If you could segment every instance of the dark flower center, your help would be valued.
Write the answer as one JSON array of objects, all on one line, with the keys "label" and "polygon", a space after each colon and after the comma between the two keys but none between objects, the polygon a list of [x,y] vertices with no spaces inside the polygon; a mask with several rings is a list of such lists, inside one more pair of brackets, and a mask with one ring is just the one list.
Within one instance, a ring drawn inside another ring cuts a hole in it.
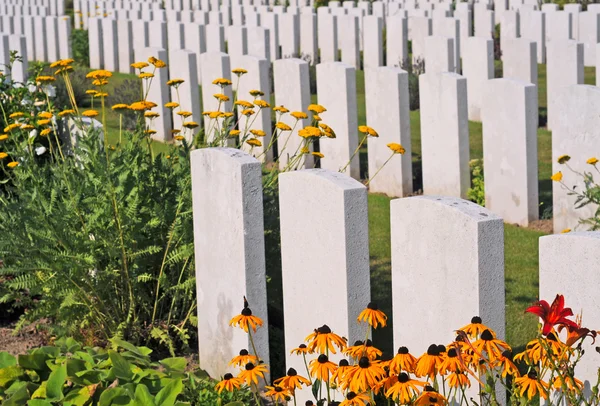
[{"label": "dark flower center", "polygon": [[481,339],[485,340],[486,341],[490,341],[494,339],[494,338],[490,330],[486,329],[481,335]]},{"label": "dark flower center", "polygon": [[297,371],[293,368],[289,368],[287,372],[287,375],[290,376],[295,376],[297,375]]},{"label": "dark flower center", "polygon": [[447,353],[447,356],[450,357],[457,357],[458,355],[458,354],[455,348],[451,348]]},{"label": "dark flower center", "polygon": [[300,344],[299,347],[299,348],[304,349],[308,347],[304,344]]},{"label": "dark flower center", "polygon": [[354,399],[357,396],[356,393],[352,392],[349,392],[347,395],[347,399],[350,400]]},{"label": "dark flower center", "polygon": [[403,372],[398,375],[398,381],[402,383],[405,383],[409,381],[409,375]]},{"label": "dark flower center", "polygon": [[437,403],[437,398],[433,397],[429,397],[429,401],[432,403]]},{"label": "dark flower center", "polygon": [[252,312],[250,308],[249,307],[245,307],[241,312],[242,315],[245,316],[251,316],[252,314]]},{"label": "dark flower center", "polygon": [[233,378],[233,375],[230,373],[226,373],[224,376],[224,380],[229,380]]},{"label": "dark flower center", "polygon": [[369,359],[367,357],[363,357],[359,360],[359,364],[360,368],[369,368],[371,364],[370,363]]},{"label": "dark flower center", "polygon": [[502,356],[511,360],[512,360],[512,352],[509,350],[504,350],[506,351],[502,352]]},{"label": "dark flower center", "polygon": [[408,354],[409,352],[408,348],[404,346],[401,347],[400,346],[397,352],[399,354]]},{"label": "dark flower center", "polygon": [[372,302],[370,302],[367,307],[368,309],[377,311],[378,309],[378,305],[376,303]]},{"label": "dark flower center", "polygon": [[282,392],[283,390],[284,389],[278,386],[275,386],[275,391],[278,392]]},{"label": "dark flower center", "polygon": [[442,354],[440,353],[445,353],[446,351],[446,347],[443,345],[438,345],[437,348],[439,353]]},{"label": "dark flower center", "polygon": [[438,346],[434,344],[433,344],[428,347],[427,354],[431,356],[438,356],[439,354]]},{"label": "dark flower center", "polygon": [[471,324],[480,324],[482,323],[482,319],[478,316],[474,316],[471,320]]},{"label": "dark flower center", "polygon": [[249,353],[246,349],[242,349],[239,353],[240,356],[245,356],[249,355]]},{"label": "dark flower center", "polygon": [[531,371],[527,374],[528,378],[535,380],[539,379],[538,378],[537,372],[534,370]]},{"label": "dark flower center", "polygon": [[357,340],[356,342],[355,340],[354,346],[361,346],[363,345],[363,341]]},{"label": "dark flower center", "polygon": [[314,403],[311,401],[309,400],[305,402],[305,406],[314,406]]},{"label": "dark flower center", "polygon": [[427,392],[436,392],[434,388],[432,386],[428,385],[427,384],[424,388],[424,391]]},{"label": "dark flower center", "polygon": [[252,363],[248,363],[245,365],[245,369],[248,371],[253,370],[255,367],[256,366]]},{"label": "dark flower center", "polygon": [[369,339],[367,339],[365,343],[365,346],[368,347],[372,347],[373,345],[372,341]]},{"label": "dark flower center", "polygon": [[548,340],[553,341],[557,341],[557,338],[555,334],[554,333],[550,333],[546,336]]},{"label": "dark flower center", "polygon": [[324,364],[322,363],[326,363],[328,362],[328,358],[327,355],[323,354],[319,355],[318,359],[317,359],[319,363]]},{"label": "dark flower center", "polygon": [[455,339],[455,341],[460,342],[464,342],[465,340],[465,338],[461,335],[457,335]]},{"label": "dark flower center", "polygon": [[339,365],[340,367],[344,367],[349,366],[349,364],[348,360],[344,359],[342,359],[341,361],[340,359]]},{"label": "dark flower center", "polygon": [[320,327],[317,330],[319,334],[330,334],[332,332],[328,325],[324,325]]}]

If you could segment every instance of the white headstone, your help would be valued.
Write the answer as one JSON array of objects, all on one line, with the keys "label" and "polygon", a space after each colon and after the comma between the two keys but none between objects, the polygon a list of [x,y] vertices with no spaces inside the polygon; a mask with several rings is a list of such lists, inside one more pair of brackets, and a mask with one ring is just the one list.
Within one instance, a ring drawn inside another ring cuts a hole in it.
[{"label": "white headstone", "polygon": [[[21,83],[25,83],[28,76],[28,53],[26,43],[26,38],[21,35],[9,35],[8,38],[8,46],[11,51],[16,51],[18,56],[22,57],[22,61],[16,60],[13,63],[11,72],[12,80]],[[0,65],[4,64],[0,61]]]},{"label": "white headstone", "polygon": [[455,72],[454,49],[454,43],[452,38],[437,36],[430,36],[425,39],[425,71],[428,73]]},{"label": "white headstone", "polygon": [[117,20],[106,18],[101,19],[102,25],[103,49],[103,55],[104,69],[113,72],[119,71],[119,46],[120,38],[118,37],[117,24]]},{"label": "white headstone", "polygon": [[[204,112],[214,112],[220,105],[220,111],[231,111],[233,98],[232,91],[232,86],[228,86],[224,88],[223,92],[229,99],[229,101],[220,103],[213,95],[221,92],[221,88],[217,85],[211,83],[218,78],[223,78],[231,80],[231,68],[229,56],[227,54],[216,52],[208,52],[200,55],[199,59],[202,72],[202,80],[201,84],[202,92],[202,104]],[[207,132],[205,136],[209,140],[213,140],[215,137],[214,131],[216,126],[212,126],[212,131],[209,133],[209,122],[221,119],[211,119],[205,116],[205,128]]]},{"label": "white headstone", "polygon": [[320,52],[320,62],[333,62],[338,60],[337,16],[321,13],[317,15],[318,25],[318,44]]},{"label": "white headstone", "polygon": [[281,57],[298,57],[300,48],[300,16],[297,14],[283,13],[278,16],[279,30],[279,36],[281,47]]},{"label": "white headstone", "polygon": [[462,62],[463,75],[467,78],[468,101],[469,109],[469,119],[475,121],[481,121],[480,112],[484,88],[487,81],[494,78],[493,43],[491,39],[476,37],[469,37],[463,45]]},{"label": "white headstone", "polygon": [[537,46],[536,42],[523,38],[515,38],[513,39],[505,39],[503,43],[502,57],[503,63],[503,77],[520,80],[537,85],[538,79],[537,50]]},{"label": "white headstone", "polygon": [[402,16],[389,16],[386,31],[386,44],[387,48],[386,63],[388,67],[400,67],[407,61],[409,56],[408,49],[408,19]]},{"label": "white headstone", "polygon": [[70,17],[66,16],[60,16],[58,23],[58,29],[59,51],[59,59],[67,59],[72,58],[71,31],[71,22]]},{"label": "white headstone", "polygon": [[247,26],[248,44],[248,55],[251,55],[271,61],[270,46],[270,32],[268,29],[261,27],[257,27]]},{"label": "white headstone", "polygon": [[[337,17],[339,33],[339,47],[341,51],[341,56],[342,62],[359,70],[361,66],[359,43],[359,31],[358,16],[341,15]],[[365,55],[365,65],[367,62],[367,55]]]},{"label": "white headstone", "polygon": [[578,34],[577,41],[584,43],[584,66],[595,66],[596,56],[596,44],[600,42],[600,15],[599,13],[587,11],[588,12],[578,13]]},{"label": "white headstone", "polygon": [[536,42],[537,46],[537,61],[542,64],[546,62],[546,39],[545,35],[546,31],[546,14],[539,11],[520,11],[520,31],[521,37]]},{"label": "white headstone", "polygon": [[364,68],[375,68],[384,65],[383,60],[383,37],[384,17],[374,15],[364,17],[363,22],[363,37],[365,46],[363,51],[364,57]]},{"label": "white headstone", "polygon": [[311,12],[310,14],[306,13],[300,15],[300,52],[304,58],[309,58],[312,65],[317,63],[318,50],[317,39],[317,16]]},{"label": "white headstone", "polygon": [[[199,124],[203,121],[201,113],[198,77],[198,66],[196,54],[190,50],[181,49],[171,51],[172,60],[177,62],[171,64],[169,72],[171,79],[179,78],[185,81],[180,85],[178,90],[171,86],[171,100],[178,102],[181,109],[193,113],[190,117],[186,118],[186,121],[193,121]],[[192,129],[186,129],[182,127],[183,121],[183,117],[172,113],[173,124],[174,128],[180,129],[182,134],[186,136],[188,142],[193,142],[192,134],[196,131]],[[172,112],[178,111],[173,108]]]},{"label": "white headstone", "polygon": [[[102,30],[102,19],[93,17],[88,19],[89,48],[90,68],[95,69],[102,69],[104,66],[104,59],[103,52],[104,44]],[[45,52],[43,51],[38,51],[38,45],[41,46],[44,44],[39,44],[36,39],[36,58],[39,52]]]},{"label": "white headstone", "polygon": [[118,71],[122,73],[133,73],[134,71],[131,65],[134,61],[133,23],[128,20],[117,20],[117,34],[119,43],[118,46]]}]

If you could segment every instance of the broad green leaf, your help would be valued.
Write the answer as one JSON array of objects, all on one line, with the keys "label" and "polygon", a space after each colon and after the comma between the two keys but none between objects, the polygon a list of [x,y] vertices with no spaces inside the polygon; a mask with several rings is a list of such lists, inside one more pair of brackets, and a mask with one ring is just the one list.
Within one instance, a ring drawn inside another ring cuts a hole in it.
[{"label": "broad green leaf", "polygon": [[96,391],[97,385],[89,385],[74,391],[69,392],[64,399],[64,405],[77,406],[83,406],[86,404]]},{"label": "broad green leaf", "polygon": [[135,393],[135,398],[131,405],[132,406],[155,406],[154,397],[150,393],[147,386],[141,384],[136,386]]},{"label": "broad green leaf", "polygon": [[67,375],[70,377],[74,376],[76,373],[87,370],[86,363],[86,361],[80,359],[70,358],[66,360]]},{"label": "broad green leaf", "polygon": [[160,390],[156,396],[155,402],[157,406],[174,406],[178,395],[182,392],[183,386],[181,379],[176,379],[167,384],[164,388]]},{"label": "broad green leaf", "polygon": [[171,358],[166,358],[160,361],[160,364],[164,366],[167,370],[168,371],[184,372],[186,367],[187,367],[187,361],[185,358],[181,357],[173,357]]},{"label": "broad green leaf", "polygon": [[6,387],[10,383],[24,375],[25,371],[20,367],[15,365],[16,366],[10,366],[0,369],[0,387]]},{"label": "broad green leaf", "polygon": [[8,399],[1,404],[4,406],[22,406],[26,404],[30,397],[30,391],[27,385],[23,386]]},{"label": "broad green leaf", "polygon": [[138,347],[128,342],[118,338],[114,338],[110,340],[115,346],[120,347],[124,349],[142,357],[148,356],[152,351],[152,350],[146,347]]},{"label": "broad green leaf", "polygon": [[64,396],[63,393],[63,387],[65,383],[67,375],[67,370],[66,363],[63,363],[61,366],[51,373],[48,379],[47,384],[46,393],[46,397],[54,401],[62,400]]},{"label": "broad green leaf", "polygon": [[33,400],[29,400],[27,403],[28,406],[52,406],[52,403],[44,399],[31,399]]},{"label": "broad green leaf", "polygon": [[109,388],[104,391],[101,395],[99,399],[98,406],[110,406],[114,404],[127,404],[122,402],[126,400],[128,404],[130,400],[126,393],[126,392],[123,388],[117,387]]},{"label": "broad green leaf", "polygon": [[314,398],[317,399],[318,397],[321,381],[317,379],[314,380],[312,387],[312,393]]},{"label": "broad green leaf", "polygon": [[40,398],[44,399],[47,398],[47,381],[44,381],[33,393],[31,396],[32,399],[36,399]]},{"label": "broad green leaf", "polygon": [[59,357],[60,353],[60,349],[58,347],[50,346],[45,346],[36,349],[31,353],[36,354],[45,354],[53,358],[55,358]]},{"label": "broad green leaf", "polygon": [[133,374],[132,373],[129,362],[123,358],[120,354],[114,351],[110,350],[108,353],[113,366],[112,370],[115,376],[120,379],[131,380]]},{"label": "broad green leaf", "polygon": [[231,402],[224,405],[225,406],[244,406],[244,403],[240,401],[233,401],[235,402]]},{"label": "broad green leaf", "polygon": [[10,354],[6,352],[0,352],[0,369],[3,368],[11,366],[16,366],[17,362],[16,358]]},{"label": "broad green leaf", "polygon": [[31,369],[37,371],[47,371],[49,366],[45,365],[49,355],[41,353],[31,353],[33,354],[18,355],[18,365],[26,369]]}]

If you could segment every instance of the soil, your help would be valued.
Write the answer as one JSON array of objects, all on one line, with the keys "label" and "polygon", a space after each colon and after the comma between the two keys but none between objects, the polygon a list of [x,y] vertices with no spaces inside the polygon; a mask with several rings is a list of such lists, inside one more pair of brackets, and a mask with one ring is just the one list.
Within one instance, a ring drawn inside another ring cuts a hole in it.
[{"label": "soil", "polygon": [[552,234],[553,232],[553,222],[550,218],[546,220],[537,220],[530,223],[527,228],[532,230],[539,231],[543,232],[547,234]]},{"label": "soil", "polygon": [[9,324],[7,325],[0,326],[0,351],[5,351],[13,355],[23,354],[30,349],[39,347],[47,344],[49,338],[45,332],[34,327],[33,326],[22,329],[18,334],[14,334],[14,324]]}]

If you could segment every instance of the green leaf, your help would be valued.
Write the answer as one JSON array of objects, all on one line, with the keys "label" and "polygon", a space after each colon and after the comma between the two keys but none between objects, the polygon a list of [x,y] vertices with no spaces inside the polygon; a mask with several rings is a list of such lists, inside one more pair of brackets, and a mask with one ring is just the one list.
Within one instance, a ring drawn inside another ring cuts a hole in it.
[{"label": "green leaf", "polygon": [[156,396],[155,402],[157,406],[174,406],[177,397],[181,392],[183,388],[182,379],[176,379],[167,384],[164,388],[160,390]]},{"label": "green leaf", "polygon": [[25,369],[29,369],[37,371],[48,371],[49,369],[46,364],[46,360],[49,359],[48,355],[43,353],[31,353],[33,354],[18,355],[18,364]]},{"label": "green leaf", "polygon": [[130,363],[118,353],[109,349],[108,354],[113,366],[112,370],[114,374],[117,378],[127,380],[131,380],[133,374],[130,367]]},{"label": "green leaf", "polygon": [[314,380],[312,387],[312,393],[314,398],[317,399],[318,399],[319,390],[321,385],[321,381],[317,379]]},{"label": "green leaf", "polygon": [[10,366],[0,369],[0,387],[6,387],[10,383],[18,379],[24,375],[25,371],[21,367],[14,365],[15,366]]},{"label": "green leaf", "polygon": [[6,352],[0,352],[0,368],[3,368],[11,366],[16,366],[17,362],[16,358],[10,354]]},{"label": "green leaf", "polygon": [[81,388],[77,390],[72,391],[67,394],[64,399],[64,404],[72,406],[84,406],[89,400],[92,396],[96,390],[97,385],[90,385]]},{"label": "green leaf", "polygon": [[67,370],[66,363],[63,363],[61,366],[51,373],[48,379],[47,383],[46,394],[46,398],[50,399],[54,401],[62,400],[64,396],[63,393],[63,387],[65,383],[67,375]]},{"label": "green leaf", "polygon": [[121,405],[128,404],[130,400],[129,396],[127,396],[126,392],[123,388],[117,387],[109,388],[102,393],[99,399],[98,406],[102,406]]},{"label": "green leaf", "polygon": [[29,385],[25,385],[27,386],[23,386],[17,391],[7,400],[2,403],[3,406],[22,406],[26,404],[30,397],[30,389]]},{"label": "green leaf", "polygon": [[120,347],[137,355],[144,357],[148,355],[153,351],[146,347],[138,347],[128,342],[116,337],[110,340],[115,346]]},{"label": "green leaf", "polygon": [[135,398],[131,405],[132,406],[155,406],[155,399],[150,393],[147,386],[142,384],[138,384],[135,390]]},{"label": "green leaf", "polygon": [[233,401],[235,402],[231,402],[224,405],[225,406],[244,406],[244,403],[240,401]]},{"label": "green leaf", "polygon": [[52,406],[52,403],[44,399],[31,399],[33,400],[29,400],[27,403],[28,406]]},{"label": "green leaf", "polygon": [[160,361],[160,364],[164,366],[167,370],[167,371],[184,372],[186,367],[187,367],[187,361],[185,358],[181,357],[172,357],[170,358],[166,358]]}]

